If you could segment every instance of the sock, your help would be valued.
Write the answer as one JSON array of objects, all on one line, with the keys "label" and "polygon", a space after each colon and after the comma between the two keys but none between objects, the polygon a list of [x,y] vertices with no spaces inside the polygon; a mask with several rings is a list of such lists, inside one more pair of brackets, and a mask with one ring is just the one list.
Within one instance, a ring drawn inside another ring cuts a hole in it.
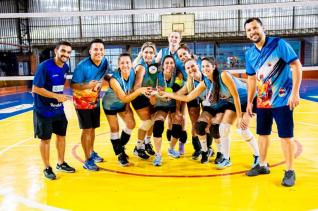
[{"label": "sock", "polygon": [[230,149],[230,139],[227,135],[226,137],[223,137],[222,143],[222,147],[223,151],[222,153],[224,156],[224,158],[229,159]]},{"label": "sock", "polygon": [[201,150],[201,146],[198,136],[192,136],[192,144],[194,148],[195,151],[200,151]]},{"label": "sock", "polygon": [[207,145],[206,136],[205,135],[203,136],[198,136],[199,140],[200,140],[201,150],[201,151],[206,152],[207,152]]},{"label": "sock", "polygon": [[141,140],[138,139],[136,147],[138,148],[136,149],[143,149],[144,147],[144,142],[145,141]]},{"label": "sock", "polygon": [[146,136],[145,140],[145,144],[149,144],[151,140],[151,136]]},{"label": "sock", "polygon": [[259,148],[257,143],[254,137],[253,136],[252,141],[251,139],[248,143],[252,150],[254,155],[257,156],[259,156]]},{"label": "sock", "polygon": [[169,129],[167,129],[166,134],[167,140],[170,141],[171,139],[171,138],[172,134],[171,136],[172,131]]},{"label": "sock", "polygon": [[213,142],[213,138],[210,133],[207,133],[206,135],[207,147],[210,148],[211,148],[212,142]]},{"label": "sock", "polygon": [[221,152],[222,154],[222,144],[220,143],[216,143],[217,151],[217,152]]}]

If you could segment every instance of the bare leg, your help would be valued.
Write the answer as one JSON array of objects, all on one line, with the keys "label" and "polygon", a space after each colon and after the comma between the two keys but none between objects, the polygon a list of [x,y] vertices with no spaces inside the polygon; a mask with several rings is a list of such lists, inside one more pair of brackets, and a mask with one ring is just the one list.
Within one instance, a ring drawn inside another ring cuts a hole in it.
[{"label": "bare leg", "polygon": [[41,140],[40,145],[40,151],[43,163],[44,163],[45,168],[49,167],[50,165],[49,161],[50,149],[50,139],[48,140]]},{"label": "bare leg", "polygon": [[91,140],[90,141],[91,137],[91,130],[93,129],[83,129],[82,132],[81,139],[82,147],[84,152],[85,158],[85,160],[88,160],[90,156],[91,150],[90,152],[91,148],[90,144]]},{"label": "bare leg", "polygon": [[286,163],[286,170],[293,170],[293,162],[295,151],[295,143],[293,138],[282,138],[281,140],[281,144],[283,151]]},{"label": "bare leg", "polygon": [[64,162],[65,148],[65,136],[58,136],[57,134],[56,139],[57,139],[56,142],[56,146],[58,154],[58,164],[62,164]]},{"label": "bare leg", "polygon": [[270,136],[268,135],[260,135],[259,138],[259,142],[260,158],[260,165],[263,166],[267,165],[267,155],[268,149],[270,142]]}]

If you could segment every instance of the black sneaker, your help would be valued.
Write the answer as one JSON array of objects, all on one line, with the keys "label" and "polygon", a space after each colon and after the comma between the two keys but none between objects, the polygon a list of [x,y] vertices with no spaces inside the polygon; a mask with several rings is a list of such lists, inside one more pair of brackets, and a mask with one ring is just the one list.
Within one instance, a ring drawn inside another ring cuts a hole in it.
[{"label": "black sneaker", "polygon": [[260,166],[259,164],[257,165],[248,171],[246,173],[247,176],[256,176],[262,174],[269,174],[270,172],[269,168],[267,167],[269,166]]},{"label": "black sneaker", "polygon": [[61,171],[69,173],[73,173],[75,172],[75,168],[74,168],[70,166],[65,162],[61,163],[63,164],[57,164],[56,169],[59,171]]},{"label": "black sneaker", "polygon": [[201,163],[204,164],[209,162],[208,152],[203,152],[202,150],[201,155]]},{"label": "black sneaker", "polygon": [[215,164],[218,164],[222,162],[223,160],[223,154],[221,152],[217,152],[216,157],[214,161]]},{"label": "black sneaker", "polygon": [[145,151],[150,155],[155,155],[155,152],[152,147],[151,143],[147,143],[146,145],[145,143]]},{"label": "black sneaker", "polygon": [[200,156],[201,154],[201,150],[197,150],[193,152],[195,153],[192,154],[192,158],[193,160],[197,160]]},{"label": "black sneaker", "polygon": [[148,160],[150,156],[146,154],[145,149],[137,149],[137,147],[135,147],[134,150],[134,154],[140,158],[146,160],[147,158]]},{"label": "black sneaker", "polygon": [[44,171],[44,176],[49,179],[51,180],[55,180],[56,178],[56,176],[52,170],[52,169],[53,168],[49,167],[45,169],[44,169],[43,173]]},{"label": "black sneaker", "polygon": [[293,170],[287,170],[289,171],[285,171],[284,177],[281,184],[284,186],[289,187],[290,187],[294,186],[296,178],[295,173]]},{"label": "black sneaker", "polygon": [[125,154],[124,153],[120,153],[118,156],[118,160],[120,165],[123,166],[128,166],[129,164],[129,163]]}]

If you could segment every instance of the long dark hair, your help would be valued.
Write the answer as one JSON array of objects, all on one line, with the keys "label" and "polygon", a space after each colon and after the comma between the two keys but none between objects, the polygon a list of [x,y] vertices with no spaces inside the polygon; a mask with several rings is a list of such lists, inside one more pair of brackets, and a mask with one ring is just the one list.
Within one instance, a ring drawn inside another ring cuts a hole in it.
[{"label": "long dark hair", "polygon": [[206,57],[201,60],[203,62],[205,60],[212,64],[216,68],[213,71],[212,80],[213,78],[213,91],[211,97],[212,102],[217,102],[219,99],[220,88],[220,84],[219,79],[220,73],[217,67],[217,64],[214,58],[208,58]]}]

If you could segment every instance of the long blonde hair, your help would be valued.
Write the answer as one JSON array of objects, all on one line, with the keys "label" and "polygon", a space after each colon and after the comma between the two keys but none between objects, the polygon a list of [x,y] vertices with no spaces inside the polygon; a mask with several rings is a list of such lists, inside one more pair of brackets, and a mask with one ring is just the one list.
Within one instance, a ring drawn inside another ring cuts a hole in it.
[{"label": "long blonde hair", "polygon": [[153,48],[155,54],[156,56],[157,52],[156,45],[152,42],[145,42],[142,46],[140,52],[139,51],[138,55],[133,62],[133,66],[135,67],[140,61],[142,58],[142,54],[143,50],[147,47],[149,47]]}]

